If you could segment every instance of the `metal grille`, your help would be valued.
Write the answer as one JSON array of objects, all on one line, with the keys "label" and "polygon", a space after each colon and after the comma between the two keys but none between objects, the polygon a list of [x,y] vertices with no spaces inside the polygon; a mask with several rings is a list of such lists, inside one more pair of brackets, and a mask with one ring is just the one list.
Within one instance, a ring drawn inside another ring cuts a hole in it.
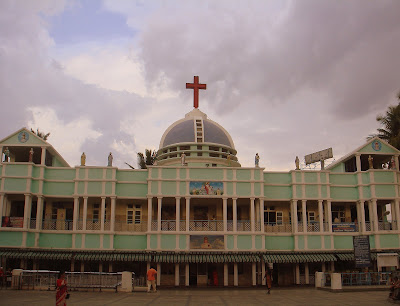
[{"label": "metal grille", "polygon": [[366,230],[367,231],[371,231],[371,222],[365,222]]},{"label": "metal grille", "polygon": [[157,231],[158,227],[158,222],[156,221],[151,221],[151,230],[153,231]]},{"label": "metal grille", "polygon": [[120,221],[118,223],[116,220],[114,227],[115,227],[115,231],[130,232],[143,232],[147,231],[147,222],[135,223],[128,224],[128,223]]},{"label": "metal grille", "polygon": [[248,220],[244,221],[242,220],[238,220],[237,223],[237,231],[251,231],[251,222]]},{"label": "metal grille", "polygon": [[264,224],[264,231],[267,232],[291,232],[292,230],[292,225],[289,223],[284,223],[280,224]]},{"label": "metal grille", "polygon": [[179,223],[180,231],[186,231],[186,220],[180,220],[180,225]]},{"label": "metal grille", "polygon": [[44,220],[42,223],[42,229],[47,230],[72,230],[73,228],[73,221],[71,220]]},{"label": "metal grille", "polygon": [[86,229],[89,230],[99,230],[101,229],[101,225],[100,220],[87,220],[86,225]]},{"label": "metal grille", "polygon": [[161,230],[164,231],[176,231],[176,221],[165,220],[161,220]]}]

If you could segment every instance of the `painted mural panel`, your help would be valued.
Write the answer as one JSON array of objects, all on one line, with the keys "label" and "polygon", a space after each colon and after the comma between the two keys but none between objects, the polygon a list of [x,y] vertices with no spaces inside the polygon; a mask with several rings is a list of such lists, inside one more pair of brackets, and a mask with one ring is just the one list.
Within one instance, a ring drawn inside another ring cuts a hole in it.
[{"label": "painted mural panel", "polygon": [[223,195],[223,182],[207,182],[191,181],[189,185],[189,193],[192,195]]},{"label": "painted mural panel", "polygon": [[224,241],[224,235],[191,235],[190,238],[190,248],[193,249],[223,249],[225,248]]}]

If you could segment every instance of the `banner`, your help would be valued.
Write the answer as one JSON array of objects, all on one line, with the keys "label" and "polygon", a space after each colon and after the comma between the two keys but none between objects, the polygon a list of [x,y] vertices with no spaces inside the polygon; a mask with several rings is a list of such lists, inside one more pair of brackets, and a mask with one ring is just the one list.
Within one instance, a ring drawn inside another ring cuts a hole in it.
[{"label": "banner", "polygon": [[189,193],[192,195],[223,195],[223,182],[199,182],[191,181],[189,185]]},{"label": "banner", "polygon": [[191,235],[190,238],[190,248],[193,249],[225,249],[224,240],[224,235]]},{"label": "banner", "polygon": [[333,223],[332,226],[332,231],[335,232],[356,232],[356,224],[354,223]]}]

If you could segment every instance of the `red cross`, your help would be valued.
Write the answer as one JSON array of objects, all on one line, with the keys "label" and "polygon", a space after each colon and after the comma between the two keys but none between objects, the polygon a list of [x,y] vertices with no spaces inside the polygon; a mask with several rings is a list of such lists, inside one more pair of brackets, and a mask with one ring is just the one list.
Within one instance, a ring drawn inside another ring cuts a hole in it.
[{"label": "red cross", "polygon": [[198,76],[194,76],[194,83],[186,83],[186,88],[189,89],[194,89],[194,108],[198,108],[198,103],[199,89],[206,89],[206,84],[199,84],[199,78]]}]

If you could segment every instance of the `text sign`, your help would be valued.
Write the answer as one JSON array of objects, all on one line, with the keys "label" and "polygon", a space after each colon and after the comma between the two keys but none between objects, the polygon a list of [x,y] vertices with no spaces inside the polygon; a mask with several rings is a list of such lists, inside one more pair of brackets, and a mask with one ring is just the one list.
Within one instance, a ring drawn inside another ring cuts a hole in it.
[{"label": "text sign", "polygon": [[356,227],[355,223],[333,223],[332,226],[332,231],[335,232],[356,232]]},{"label": "text sign", "polygon": [[354,255],[356,268],[370,267],[371,266],[370,245],[369,240],[369,236],[353,236]]},{"label": "text sign", "polygon": [[330,148],[310,154],[306,155],[305,158],[306,165],[316,162],[328,159],[333,157],[333,155],[332,148]]}]

